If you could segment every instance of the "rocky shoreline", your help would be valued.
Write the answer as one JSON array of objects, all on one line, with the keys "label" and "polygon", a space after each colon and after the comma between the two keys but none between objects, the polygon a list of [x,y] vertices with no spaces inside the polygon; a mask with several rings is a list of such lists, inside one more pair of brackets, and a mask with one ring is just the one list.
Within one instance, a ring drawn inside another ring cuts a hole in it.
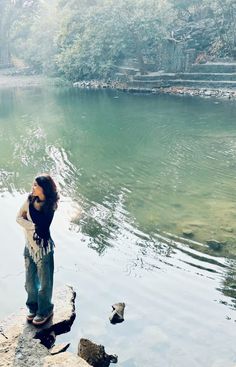
[{"label": "rocky shoreline", "polygon": [[196,88],[188,88],[184,87],[180,88],[176,87],[171,87],[167,88],[161,88],[159,94],[179,95],[198,96],[208,98],[215,97],[213,98],[234,99],[236,100],[236,92],[235,90],[223,89],[216,89]]},{"label": "rocky shoreline", "polygon": [[159,95],[163,94],[167,95],[188,96],[195,96],[209,98],[218,98],[232,100],[236,100],[236,89],[224,89],[220,88],[216,89],[204,88],[171,87],[147,88],[131,87],[128,83],[124,83],[120,81],[116,81],[110,80],[106,81],[102,80],[79,81],[74,83],[63,82],[63,80],[56,78],[49,78],[39,75],[12,75],[0,74],[0,88],[33,87],[58,86],[72,86],[76,88],[92,90],[105,89],[109,89],[136,94],[150,94]]},{"label": "rocky shoreline", "polygon": [[117,81],[106,81],[93,80],[89,81],[81,81],[73,83],[73,87],[84,89],[110,89],[117,90],[130,93],[142,94],[163,94],[185,96],[196,96],[208,98],[214,97],[213,98],[231,99],[236,100],[236,90],[230,89],[219,89],[198,88],[176,87],[169,87],[151,88],[153,89],[145,88],[138,88],[130,87],[128,83],[124,83]]},{"label": "rocky shoreline", "polygon": [[71,353],[66,351],[70,344],[54,345],[57,335],[69,332],[74,321],[75,317],[75,299],[76,295],[72,287],[65,286],[56,290],[54,297],[55,301],[55,311],[53,317],[44,325],[36,328],[33,324],[25,321],[26,313],[25,309],[18,310],[15,314],[11,315],[5,319],[0,321],[0,367],[14,366],[21,367],[35,366],[42,367],[68,366],[73,367],[89,367],[89,364],[83,359]]},{"label": "rocky shoreline", "polygon": [[[72,367],[109,367],[111,363],[118,363],[118,356],[114,354],[107,354],[103,345],[97,344],[86,338],[81,338],[79,341],[77,355],[67,351],[70,343],[56,344],[56,336],[66,333],[70,331],[76,316],[75,311],[75,305],[76,293],[71,286],[67,285],[55,290],[54,301],[55,306],[53,314],[47,322],[40,326],[33,325],[32,322],[26,321],[26,310],[22,308],[15,313],[0,321],[0,367],[14,366],[21,367],[35,366],[42,367],[55,367],[59,366]],[[120,323],[124,321],[124,313],[125,303],[119,302],[112,306],[113,311],[109,319],[112,324]]]}]

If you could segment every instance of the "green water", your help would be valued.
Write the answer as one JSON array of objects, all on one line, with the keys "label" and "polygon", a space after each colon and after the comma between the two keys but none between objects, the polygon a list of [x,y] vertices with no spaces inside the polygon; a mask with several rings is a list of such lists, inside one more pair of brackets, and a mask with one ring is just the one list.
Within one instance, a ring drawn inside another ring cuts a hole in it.
[{"label": "green water", "polygon": [[150,232],[168,232],[179,236],[183,236],[183,230],[190,230],[194,240],[204,243],[211,239],[225,242],[224,253],[236,254],[234,241],[236,210],[235,191],[236,111],[235,103],[186,98],[129,96],[115,93],[91,92],[82,92],[75,90],[60,90],[48,92],[39,90],[27,90],[3,91],[1,95],[0,128],[1,143],[0,150],[0,160],[6,188],[11,180],[17,189],[20,181],[27,190],[27,183],[35,173],[43,171],[61,171],[63,177],[61,182],[62,190],[77,199],[82,196],[89,204],[92,200],[102,204],[108,195],[117,199],[121,193],[128,214],[140,229]]},{"label": "green water", "polygon": [[[74,89],[15,88],[0,90],[0,200],[2,221],[0,228],[5,245],[1,244],[0,285],[6,295],[0,315],[4,316],[24,303],[24,273],[21,258],[23,243],[20,231],[14,221],[15,213],[29,191],[34,176],[42,172],[50,172],[56,180],[60,189],[61,203],[52,229],[57,245],[56,252],[57,260],[56,285],[71,283],[79,293],[78,318],[72,332],[72,350],[76,350],[79,337],[86,336],[107,346],[109,351],[119,355],[119,366],[129,367],[155,365],[159,360],[162,366],[231,367],[235,361],[234,345],[235,325],[235,246],[236,218],[235,182],[236,174],[236,103],[229,101],[157,96],[132,95],[105,91],[81,91]],[[112,329],[107,321],[110,305],[118,300],[127,302],[127,322]],[[222,250],[214,251],[205,244],[210,238],[224,243]],[[183,234],[184,229],[192,232],[191,243]]]}]

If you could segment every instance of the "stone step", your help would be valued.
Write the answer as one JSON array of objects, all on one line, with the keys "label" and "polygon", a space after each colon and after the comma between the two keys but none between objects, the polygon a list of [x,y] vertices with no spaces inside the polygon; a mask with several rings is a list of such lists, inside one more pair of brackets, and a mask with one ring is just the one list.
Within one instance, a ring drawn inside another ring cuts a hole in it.
[{"label": "stone step", "polygon": [[150,89],[162,87],[179,86],[183,87],[200,88],[211,88],[215,89],[224,88],[236,89],[236,81],[220,81],[198,80],[192,80],[174,79],[170,79],[165,81],[161,80],[135,81],[129,82],[129,86],[137,88],[145,88]]},{"label": "stone step", "polygon": [[120,82],[127,82],[129,78],[130,77],[126,74],[120,73],[115,73],[115,79]]},{"label": "stone step", "polygon": [[177,74],[171,73],[151,73],[147,75],[135,75],[133,78],[134,81],[156,81],[181,79],[184,80],[199,80],[220,81],[236,81],[236,73],[175,73]]},{"label": "stone step", "polygon": [[139,69],[130,67],[124,67],[113,65],[113,69],[118,73],[121,73],[127,75],[134,75],[138,73],[139,71]]},{"label": "stone step", "polygon": [[154,72],[155,73],[150,73],[146,75],[145,75],[138,74],[133,77],[134,82],[135,81],[159,81],[164,80],[175,79],[179,74],[172,73]]},{"label": "stone step", "polygon": [[229,89],[235,88],[236,90],[236,81],[232,81],[224,80],[219,81],[201,80],[184,80],[181,79],[177,80],[172,80],[171,83],[172,86],[183,86],[187,87],[206,88],[211,88],[215,89],[224,88],[231,88]]},{"label": "stone step", "polygon": [[215,62],[217,63],[196,64],[193,64],[190,70],[190,72],[209,73],[236,73],[236,62],[228,63],[220,63]]}]

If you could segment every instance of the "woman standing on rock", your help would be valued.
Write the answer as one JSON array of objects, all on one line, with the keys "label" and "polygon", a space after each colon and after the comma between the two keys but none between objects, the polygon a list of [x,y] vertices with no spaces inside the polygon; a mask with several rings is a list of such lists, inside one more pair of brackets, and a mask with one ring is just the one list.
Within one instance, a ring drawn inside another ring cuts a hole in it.
[{"label": "woman standing on rock", "polygon": [[27,320],[35,325],[43,325],[53,314],[52,294],[53,284],[54,262],[53,254],[54,252],[54,243],[51,238],[49,229],[56,209],[59,197],[55,183],[50,175],[44,174],[35,178],[32,189],[32,193],[28,197],[26,201],[21,208],[17,216],[17,222],[24,228],[26,237],[26,244],[24,252],[25,261],[26,279],[25,287],[28,295],[26,304],[29,310]]}]

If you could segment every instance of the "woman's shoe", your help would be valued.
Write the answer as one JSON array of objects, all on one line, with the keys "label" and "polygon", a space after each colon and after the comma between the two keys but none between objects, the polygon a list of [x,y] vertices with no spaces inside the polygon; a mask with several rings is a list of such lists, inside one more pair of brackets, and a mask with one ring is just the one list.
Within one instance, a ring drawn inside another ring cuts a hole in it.
[{"label": "woman's shoe", "polygon": [[26,317],[26,318],[28,322],[32,322],[34,318],[36,315],[36,313],[34,312],[29,311]]},{"label": "woman's shoe", "polygon": [[33,318],[32,323],[37,326],[42,325],[47,322],[52,315],[53,315],[53,313],[52,311],[49,315],[45,316],[43,316],[37,315]]}]

